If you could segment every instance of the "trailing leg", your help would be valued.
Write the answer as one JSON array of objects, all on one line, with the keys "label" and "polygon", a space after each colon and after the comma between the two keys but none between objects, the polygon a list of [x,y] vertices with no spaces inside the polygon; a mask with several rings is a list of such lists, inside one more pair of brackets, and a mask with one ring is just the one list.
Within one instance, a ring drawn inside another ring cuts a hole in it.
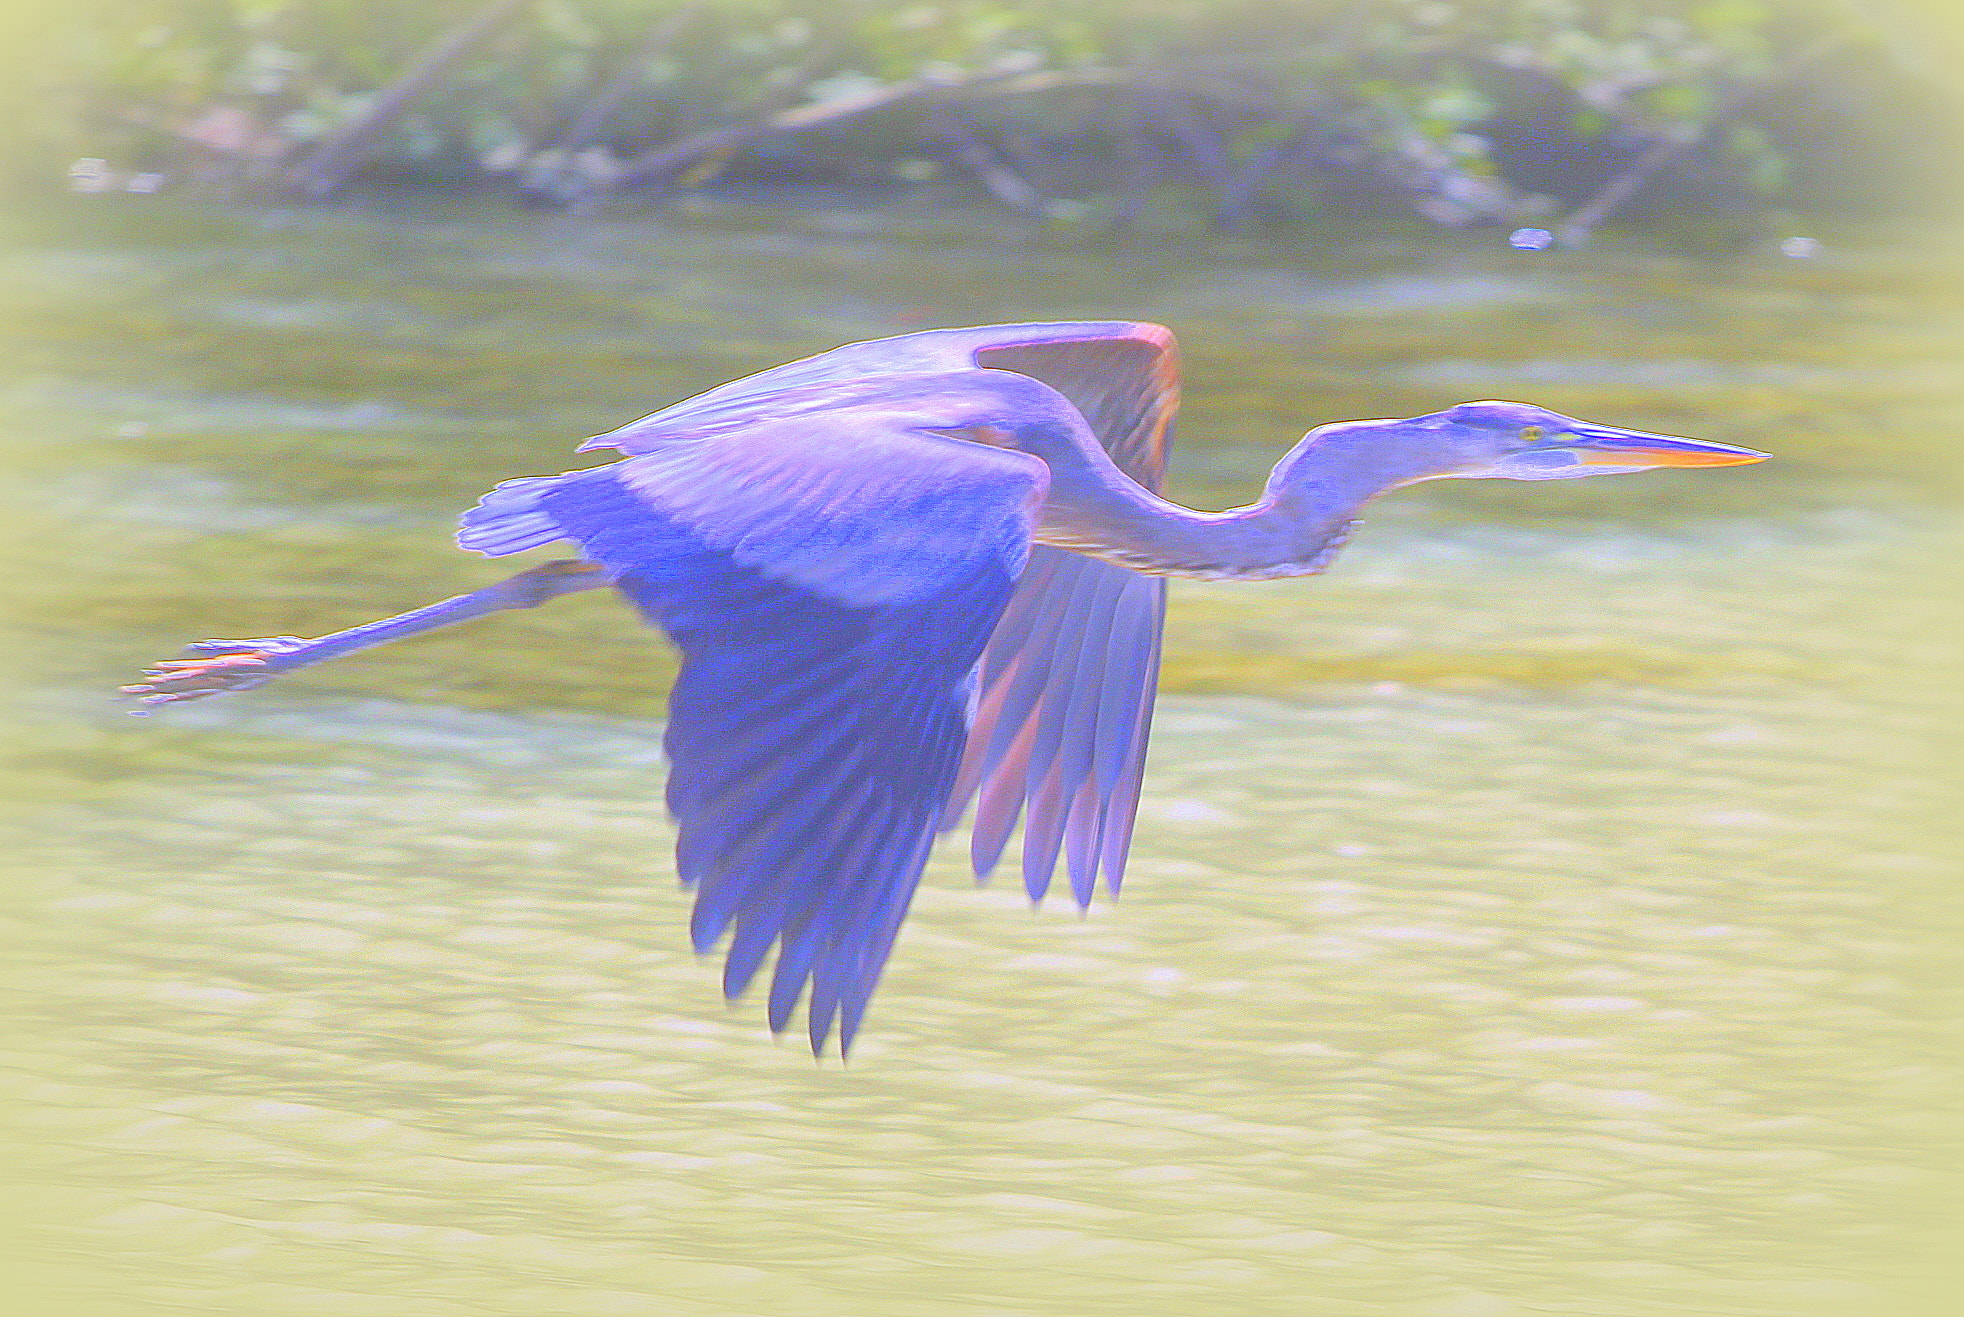
[{"label": "trailing leg", "polygon": [[558,596],[610,585],[609,577],[596,565],[578,560],[560,560],[531,569],[489,587],[382,620],[316,638],[278,637],[244,640],[208,640],[186,645],[187,658],[162,661],[143,672],[148,680],[120,688],[124,694],[134,697],[139,714],[161,705],[256,688],[287,672],[357,651],[505,610],[536,607]]}]

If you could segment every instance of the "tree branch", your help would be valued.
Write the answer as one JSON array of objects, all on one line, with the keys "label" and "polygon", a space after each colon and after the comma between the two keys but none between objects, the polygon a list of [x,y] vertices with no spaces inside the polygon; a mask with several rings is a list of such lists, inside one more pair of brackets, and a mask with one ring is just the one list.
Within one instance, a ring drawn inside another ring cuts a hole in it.
[{"label": "tree branch", "polygon": [[366,111],[328,136],[289,170],[286,181],[287,188],[306,197],[321,198],[333,193],[362,162],[373,140],[399,119],[416,99],[438,83],[462,58],[516,14],[530,0],[492,0],[474,16],[456,25],[424,49],[401,76],[375,96]]},{"label": "tree branch", "polygon": [[1002,93],[1040,91],[1057,87],[1108,82],[1114,75],[1100,69],[1067,73],[1026,73],[997,69],[954,79],[911,79],[852,96],[786,110],[753,121],[695,133],[626,161],[612,186],[621,190],[656,186],[706,157],[737,151],[772,136],[824,128],[872,112],[915,100],[989,88]]},{"label": "tree branch", "polygon": [[1568,247],[1581,246],[1607,218],[1628,201],[1655,173],[1704,141],[1717,126],[1738,113],[1756,98],[1784,84],[1845,44],[1845,38],[1837,34],[1823,37],[1802,50],[1782,70],[1738,90],[1715,106],[1702,123],[1677,129],[1651,144],[1624,170],[1563,219],[1554,230],[1557,241]]},{"label": "tree branch", "polygon": [[1029,215],[1040,215],[1042,205],[1041,198],[1034,186],[1004,162],[996,151],[959,115],[946,106],[938,106],[928,119],[931,129],[947,141],[956,159],[975,176],[996,197],[1010,207]]}]

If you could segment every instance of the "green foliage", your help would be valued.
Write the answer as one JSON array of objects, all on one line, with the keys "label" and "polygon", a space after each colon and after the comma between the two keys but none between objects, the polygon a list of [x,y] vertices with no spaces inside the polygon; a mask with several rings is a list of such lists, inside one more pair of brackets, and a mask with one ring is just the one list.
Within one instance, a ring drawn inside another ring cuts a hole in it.
[{"label": "green foliage", "polygon": [[[1826,0],[987,0],[836,0],[530,0],[369,144],[368,159],[437,180],[513,173],[554,143],[606,87],[616,90],[587,146],[611,160],[697,130],[919,78],[954,80],[983,70],[1105,70],[1209,104],[1228,159],[1246,161],[1312,118],[1342,143],[1351,161],[1401,189],[1460,201],[1418,208],[1436,218],[1502,218],[1525,203],[1506,188],[1490,144],[1494,130],[1558,107],[1576,135],[1618,143],[1716,130],[1712,150],[1744,193],[1777,194],[1792,170],[1778,139],[1736,105],[1739,92],[1779,75],[1824,34],[1844,33],[1849,48],[1881,59],[1879,41],[1852,7]],[[424,49],[479,11],[485,0],[429,0],[410,8],[373,0],[78,0],[43,16],[37,57],[15,91],[30,164],[45,178],[75,156],[196,177],[266,177],[360,114]],[[1127,100],[1116,90],[997,110],[1030,132],[1117,136]],[[903,174],[936,151],[907,123],[862,133]]]}]

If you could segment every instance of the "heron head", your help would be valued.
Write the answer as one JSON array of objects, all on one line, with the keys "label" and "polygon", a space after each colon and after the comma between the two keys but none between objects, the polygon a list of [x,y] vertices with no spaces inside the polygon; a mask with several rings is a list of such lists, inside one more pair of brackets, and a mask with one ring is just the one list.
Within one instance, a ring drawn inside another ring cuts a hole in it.
[{"label": "heron head", "polygon": [[1588,422],[1528,404],[1504,401],[1479,401],[1460,404],[1446,410],[1397,424],[1433,433],[1449,467],[1440,476],[1541,481],[1633,472],[1663,467],[1709,467],[1748,464],[1766,460],[1769,454],[1730,444],[1662,435]]}]

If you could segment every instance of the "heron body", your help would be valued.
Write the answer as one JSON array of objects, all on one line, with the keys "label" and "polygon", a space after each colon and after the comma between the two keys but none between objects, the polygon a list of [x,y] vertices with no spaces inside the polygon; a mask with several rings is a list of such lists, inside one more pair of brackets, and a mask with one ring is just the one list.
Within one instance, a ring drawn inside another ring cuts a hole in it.
[{"label": "heron body", "polygon": [[1277,464],[1262,498],[1244,508],[1199,513],[1159,497],[1180,375],[1170,332],[1138,322],[1071,322],[932,331],[844,347],[721,386],[588,442],[622,454],[608,465],[502,484],[463,517],[461,547],[495,557],[570,541],[580,557],[407,615],[313,640],[205,642],[129,690],[149,706],[250,687],[300,665],[572,590],[613,586],[683,653],[666,735],[679,877],[696,891],[691,934],[699,952],[728,939],[724,990],[741,994],[771,958],[768,1019],[783,1030],[803,998],[814,1052],[837,1030],[842,1050],[857,1031],[935,839],[973,810],[970,853],[978,879],[994,870],[1020,820],[1022,877],[1032,899],[1044,896],[1060,863],[1078,904],[1120,886],[1139,793],[1165,613],[1165,578],[1257,579],[1318,573],[1341,547],[1360,505],[1394,487],[1437,478],[1543,479],[1762,460],[1753,450],[1595,425],[1521,403],[1475,402],[1411,420],[1340,423],[1313,431]]}]

